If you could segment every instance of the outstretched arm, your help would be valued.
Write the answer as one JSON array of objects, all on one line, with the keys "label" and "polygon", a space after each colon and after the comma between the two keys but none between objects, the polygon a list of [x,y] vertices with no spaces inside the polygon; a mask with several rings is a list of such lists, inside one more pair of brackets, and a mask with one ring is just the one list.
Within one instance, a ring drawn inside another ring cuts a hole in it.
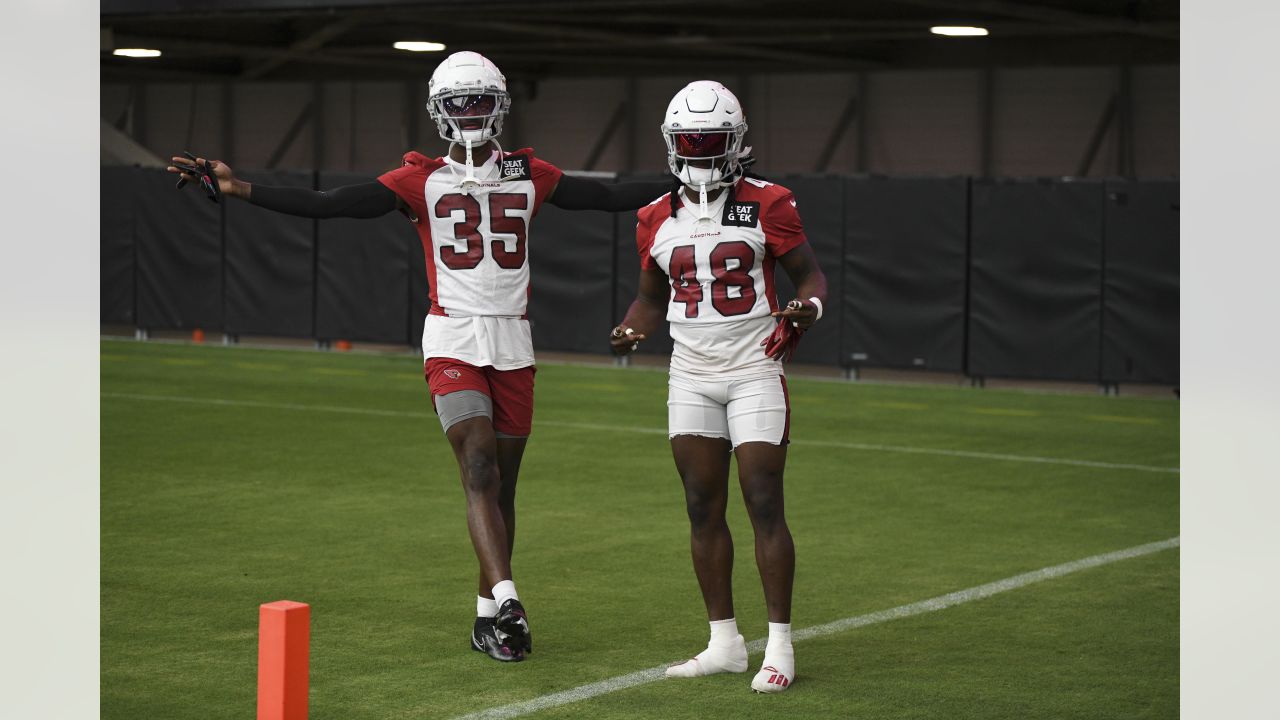
[{"label": "outstretched arm", "polygon": [[546,201],[565,210],[599,210],[615,212],[639,209],[671,190],[671,181],[607,184],[588,178],[563,175]]},{"label": "outstretched arm", "polygon": [[[377,181],[346,186],[329,191],[316,191],[304,188],[257,185],[236,178],[231,168],[219,160],[206,161],[218,181],[219,189],[223,195],[242,199],[260,207],[292,215],[313,218],[347,217],[352,218],[374,218],[396,210],[400,202],[398,196],[389,188]],[[172,165],[166,169],[195,184],[195,177]],[[185,158],[173,157],[174,164],[188,162]],[[206,162],[203,158],[197,158],[199,165]]]},{"label": "outstretched arm", "polygon": [[639,342],[646,339],[647,335],[657,330],[664,317],[669,294],[668,276],[659,268],[650,268],[641,270],[637,295],[621,324],[614,329],[610,336],[611,350],[618,355],[626,355],[635,350]]},{"label": "outstretched arm", "polygon": [[330,191],[315,191],[303,188],[244,184],[249,185],[245,198],[252,204],[287,214],[313,218],[372,218],[379,217],[397,209],[399,199],[393,191],[377,181],[340,187]]},{"label": "outstretched arm", "polygon": [[[796,288],[796,299],[790,302],[783,310],[771,314],[776,317],[784,318],[793,321],[799,329],[807,329],[815,323],[822,313],[821,307],[827,302],[827,282],[810,245],[805,241],[777,259]],[[815,297],[818,303],[812,302]]]}]

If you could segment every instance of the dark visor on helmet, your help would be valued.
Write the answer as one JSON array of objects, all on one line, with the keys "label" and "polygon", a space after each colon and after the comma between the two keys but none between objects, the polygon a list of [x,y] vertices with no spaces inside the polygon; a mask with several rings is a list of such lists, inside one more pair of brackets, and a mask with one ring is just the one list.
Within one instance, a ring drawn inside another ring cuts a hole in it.
[{"label": "dark visor on helmet", "polygon": [[726,155],[730,132],[713,132],[709,133],[674,133],[674,140],[676,155],[686,158],[711,158]]},{"label": "dark visor on helmet", "polygon": [[450,97],[444,100],[444,107],[448,116],[453,117],[481,117],[493,114],[497,101],[497,96],[489,94]]}]

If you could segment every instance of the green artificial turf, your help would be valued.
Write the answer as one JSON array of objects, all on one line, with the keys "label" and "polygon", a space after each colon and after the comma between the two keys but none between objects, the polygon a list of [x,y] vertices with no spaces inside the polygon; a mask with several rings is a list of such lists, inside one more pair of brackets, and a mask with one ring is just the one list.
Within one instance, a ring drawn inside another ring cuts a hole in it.
[{"label": "green artificial turf", "polygon": [[[312,605],[311,718],[447,718],[533,698],[690,657],[706,643],[706,619],[689,559],[683,496],[665,437],[665,372],[545,364],[538,370],[535,429],[521,472],[515,578],[533,626],[535,651],[525,663],[503,666],[467,649],[477,580],[456,466],[430,407],[417,358],[408,357],[109,342],[102,343],[101,704],[103,718],[246,718],[256,707],[257,605],[286,598]],[[797,629],[907,604],[1056,564],[1178,536],[1178,474],[1139,469],[920,453],[932,449],[1163,468],[1178,466],[1178,403],[1171,400],[831,382],[791,378],[792,438],[787,474],[787,515],[798,548],[793,625]],[[955,607],[796,643],[798,680],[779,697],[749,692],[750,674],[656,682],[539,712],[544,718],[965,718],[1166,718],[1178,715],[1178,554],[1176,549],[1071,574]],[[745,511],[735,499],[728,519],[736,537],[735,597],[738,625],[749,641],[766,635],[766,620]]]}]

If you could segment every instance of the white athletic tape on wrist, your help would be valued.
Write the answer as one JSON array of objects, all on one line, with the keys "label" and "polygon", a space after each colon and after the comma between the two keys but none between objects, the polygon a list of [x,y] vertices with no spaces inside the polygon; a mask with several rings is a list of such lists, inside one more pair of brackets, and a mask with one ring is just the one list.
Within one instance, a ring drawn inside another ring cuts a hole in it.
[{"label": "white athletic tape on wrist", "polygon": [[822,302],[816,297],[812,297],[808,300],[815,305],[817,309],[817,316],[814,321],[821,319],[824,310]]}]

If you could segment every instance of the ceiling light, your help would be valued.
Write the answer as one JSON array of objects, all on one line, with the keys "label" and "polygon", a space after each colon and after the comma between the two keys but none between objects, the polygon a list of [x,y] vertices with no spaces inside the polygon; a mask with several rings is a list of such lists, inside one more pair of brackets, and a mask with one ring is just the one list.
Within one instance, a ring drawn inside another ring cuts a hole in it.
[{"label": "ceiling light", "polygon": [[986,28],[969,26],[933,26],[930,29],[933,34],[948,36],[987,36],[989,33]]},{"label": "ceiling light", "polygon": [[113,51],[113,55],[134,58],[152,58],[161,56],[161,51],[156,49],[130,48],[118,48]]},{"label": "ceiling light", "polygon": [[437,42],[415,41],[399,41],[392,44],[395,49],[413,52],[439,52],[446,49],[446,45]]}]

